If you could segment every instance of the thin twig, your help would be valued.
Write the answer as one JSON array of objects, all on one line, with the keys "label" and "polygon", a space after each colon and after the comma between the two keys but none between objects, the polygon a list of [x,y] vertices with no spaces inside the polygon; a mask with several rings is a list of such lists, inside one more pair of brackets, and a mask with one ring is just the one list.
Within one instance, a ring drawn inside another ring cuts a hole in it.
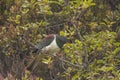
[{"label": "thin twig", "polygon": [[69,22],[70,19],[66,19],[68,20],[63,20],[65,21],[58,24],[52,25],[50,25],[46,26],[47,29],[50,28],[62,25],[68,22]]},{"label": "thin twig", "polygon": [[22,37],[25,42],[29,45],[34,48],[37,48],[36,45],[31,42],[25,38],[25,35],[22,36]]},{"label": "thin twig", "polygon": [[81,68],[82,66],[83,68],[82,64],[77,65],[79,64],[74,64],[64,59],[60,58],[59,59],[59,60],[69,64],[75,67]]},{"label": "thin twig", "polygon": [[[72,21],[71,22],[77,33],[81,42],[83,42],[83,38],[80,32],[77,27],[78,25],[77,19],[80,18],[82,17],[80,16],[83,16],[86,12],[88,9],[88,8],[84,10],[83,11],[83,12],[78,14],[74,20]],[[87,47],[84,45],[83,44],[84,53],[83,57],[84,55],[84,66],[85,68],[88,67],[89,61],[88,60],[88,56]],[[74,22],[73,23],[73,21],[74,21]]]},{"label": "thin twig", "polygon": [[[88,65],[89,61],[88,60],[88,55],[87,48],[84,44],[83,46],[84,54],[84,62],[85,60],[84,65],[85,69]],[[77,28],[75,23],[72,23],[74,27],[75,28],[81,42],[83,42],[83,38],[80,33],[80,32]]]},{"label": "thin twig", "polygon": [[74,67],[78,67],[79,68],[83,67],[82,64],[78,64],[80,65],[72,63],[71,62],[59,57],[53,54],[50,54],[51,56],[56,57],[61,61],[69,64]]}]

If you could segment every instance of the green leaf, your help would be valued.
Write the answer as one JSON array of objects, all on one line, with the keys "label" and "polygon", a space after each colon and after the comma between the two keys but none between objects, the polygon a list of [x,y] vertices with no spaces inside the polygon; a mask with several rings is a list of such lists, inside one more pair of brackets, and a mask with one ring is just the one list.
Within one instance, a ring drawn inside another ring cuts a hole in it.
[{"label": "green leaf", "polygon": [[16,15],[16,19],[19,20],[21,17],[21,15]]},{"label": "green leaf", "polygon": [[49,64],[51,61],[51,57],[47,58],[49,59],[42,59],[42,62],[46,64]]}]

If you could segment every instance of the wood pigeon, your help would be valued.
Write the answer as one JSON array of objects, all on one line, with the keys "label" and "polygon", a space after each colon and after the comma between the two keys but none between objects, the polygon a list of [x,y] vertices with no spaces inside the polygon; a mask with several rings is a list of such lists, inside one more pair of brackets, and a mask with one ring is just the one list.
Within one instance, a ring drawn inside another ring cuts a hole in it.
[{"label": "wood pigeon", "polygon": [[[67,42],[67,38],[63,36],[60,36],[56,34],[52,34],[48,35],[39,42],[36,46],[36,49],[32,52],[38,56],[35,57],[35,59],[33,59],[30,63],[29,65],[28,63],[27,70],[34,70],[34,67],[39,63],[35,63],[40,61],[37,60],[40,58],[38,57],[43,55],[38,55],[36,54],[39,52],[51,54],[53,54],[55,57],[57,53],[62,49],[63,45]],[[56,56],[60,55],[62,54],[59,54]]]},{"label": "wood pigeon", "polygon": [[48,35],[39,42],[36,46],[36,49],[32,52],[35,53],[39,52],[46,53],[55,53],[60,51],[65,43],[67,42],[67,38],[64,36],[60,36],[56,34],[51,34],[49,35]]}]

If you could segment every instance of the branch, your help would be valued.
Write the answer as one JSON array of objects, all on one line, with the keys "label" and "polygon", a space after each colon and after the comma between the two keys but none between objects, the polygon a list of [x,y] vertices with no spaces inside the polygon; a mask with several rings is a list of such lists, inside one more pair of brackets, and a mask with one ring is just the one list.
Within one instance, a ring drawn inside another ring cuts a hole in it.
[{"label": "branch", "polygon": [[56,57],[61,61],[69,64],[74,67],[78,67],[79,68],[83,67],[82,64],[78,64],[80,65],[72,63],[71,62],[59,57],[60,56],[53,55],[55,54],[50,54],[51,56]]},{"label": "branch", "polygon": [[68,22],[69,22],[70,19],[66,19],[68,20],[65,20],[62,22],[58,24],[50,25],[46,26],[47,29],[50,28],[62,25]]},{"label": "branch", "polygon": [[34,44],[28,40],[27,40],[25,35],[23,35],[22,38],[25,42],[26,43],[32,47],[35,48],[37,48],[35,44]]},{"label": "branch", "polygon": [[[83,12],[78,14],[75,19],[74,18],[72,22],[71,20],[71,22],[77,33],[81,42],[83,42],[83,38],[78,28],[77,29],[78,23],[77,19],[82,17],[86,12],[88,9],[88,8],[84,10],[83,11]],[[84,55],[83,54],[84,58],[84,68],[87,68],[89,63],[88,59],[88,55],[87,48],[85,45],[83,45]],[[74,21],[74,22],[73,23],[73,21]]]},{"label": "branch", "polygon": [[72,66],[80,68],[83,67],[82,64],[77,65],[79,64],[74,64],[64,59],[60,58],[59,59],[59,60],[69,64]]}]

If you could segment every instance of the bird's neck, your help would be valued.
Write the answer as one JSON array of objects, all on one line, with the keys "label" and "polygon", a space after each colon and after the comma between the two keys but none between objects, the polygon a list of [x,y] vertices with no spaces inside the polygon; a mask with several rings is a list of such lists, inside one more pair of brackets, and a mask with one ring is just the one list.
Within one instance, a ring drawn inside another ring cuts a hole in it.
[{"label": "bird's neck", "polygon": [[59,36],[55,35],[57,36],[55,36],[56,42],[59,48],[62,48],[63,44],[64,44],[61,40]]}]

